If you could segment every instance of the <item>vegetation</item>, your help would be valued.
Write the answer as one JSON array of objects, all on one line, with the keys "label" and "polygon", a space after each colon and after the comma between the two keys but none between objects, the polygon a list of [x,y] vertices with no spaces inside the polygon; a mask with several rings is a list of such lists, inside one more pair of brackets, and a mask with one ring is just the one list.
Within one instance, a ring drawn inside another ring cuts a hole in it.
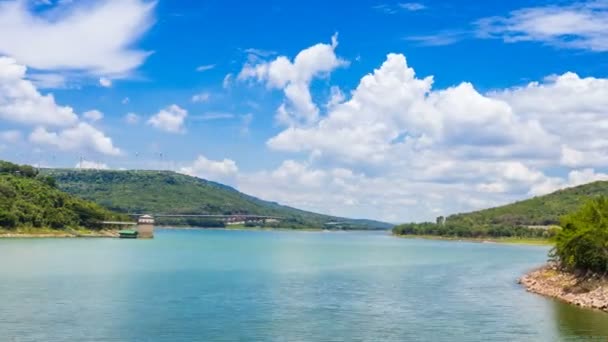
[{"label": "vegetation", "polygon": [[[392,225],[376,221],[347,219],[318,214],[297,209],[262,200],[242,193],[225,185],[169,171],[135,171],[85,170],[49,169],[42,171],[44,175],[52,176],[56,181],[59,188],[67,192],[97,203],[109,209],[124,213],[187,214],[219,214],[223,215],[242,214],[270,216],[281,217],[281,228],[317,228],[332,227],[340,229],[390,229]],[[204,220],[193,218],[158,218],[157,223],[166,225],[221,226],[221,222]],[[326,225],[338,221],[340,225]],[[273,223],[269,226],[277,226]]]},{"label": "vegetation", "polygon": [[552,256],[565,268],[569,270],[574,270],[591,271],[604,273],[608,272],[608,199],[604,196],[590,200],[586,203],[577,211],[563,217],[561,221],[562,230],[557,236],[555,247],[552,252]]},{"label": "vegetation", "polygon": [[550,194],[529,199],[498,207],[467,213],[455,214],[445,218],[441,216],[433,223],[409,223],[396,226],[393,230],[394,234],[409,235],[427,235],[466,238],[501,238],[536,239],[541,238],[550,239],[555,237],[560,231],[560,217],[575,211],[587,200],[608,194],[608,182],[600,181],[579,186],[560,190]]},{"label": "vegetation", "polygon": [[30,166],[22,166],[6,162],[0,160],[0,227],[3,231],[34,230],[52,229],[56,230],[71,229],[77,230],[81,228],[96,229],[102,229],[100,222],[106,220],[125,219],[125,217],[111,212],[94,203],[72,196],[57,189],[53,180],[48,175],[40,176],[38,171]]},{"label": "vegetation", "polygon": [[532,228],[521,226],[491,225],[469,225],[457,223],[452,223],[447,221],[444,223],[408,223],[396,226],[392,229],[394,233],[400,235],[440,236],[458,238],[503,238],[507,237],[512,238],[517,238],[536,239],[543,238],[548,239],[554,237],[559,231],[560,227],[540,228]]}]

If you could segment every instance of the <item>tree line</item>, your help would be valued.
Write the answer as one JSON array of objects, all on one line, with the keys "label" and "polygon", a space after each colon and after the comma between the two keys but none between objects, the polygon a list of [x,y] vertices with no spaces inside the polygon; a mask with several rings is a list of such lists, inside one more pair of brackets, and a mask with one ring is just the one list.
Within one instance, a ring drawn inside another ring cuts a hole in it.
[{"label": "tree line", "polygon": [[110,211],[94,203],[72,196],[57,189],[53,177],[40,175],[36,169],[27,165],[18,165],[0,160],[0,228],[9,229],[24,227],[62,229],[67,228],[81,228],[98,229],[102,228],[101,221],[110,220],[128,220],[128,218]]}]

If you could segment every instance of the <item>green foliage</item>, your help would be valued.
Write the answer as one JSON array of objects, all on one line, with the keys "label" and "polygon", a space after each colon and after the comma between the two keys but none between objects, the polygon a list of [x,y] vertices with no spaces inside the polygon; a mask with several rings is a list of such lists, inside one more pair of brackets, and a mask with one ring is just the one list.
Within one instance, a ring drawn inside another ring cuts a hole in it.
[{"label": "green foliage", "polygon": [[36,177],[38,174],[37,170],[31,166],[27,165],[19,165],[5,161],[0,161],[0,174],[10,174],[32,178]]},{"label": "green foliage", "polygon": [[553,238],[559,230],[554,228],[547,229],[539,228],[532,228],[521,226],[491,225],[477,225],[448,223],[440,224],[429,222],[423,223],[408,223],[397,226],[393,228],[393,233],[399,235],[429,235],[459,238],[500,238],[504,237],[527,238]]},{"label": "green foliage", "polygon": [[452,215],[446,218],[446,223],[462,224],[471,223],[475,225],[532,226],[543,226],[558,225],[560,222],[560,217],[575,211],[587,200],[591,197],[596,197],[604,195],[608,195],[608,182],[604,181],[599,181],[579,186],[560,190],[550,194],[529,199],[498,207],[468,213]]},{"label": "green foliage", "polygon": [[[126,213],[181,214],[204,214],[221,215],[244,214],[281,217],[281,228],[323,228],[325,223],[335,221],[346,221],[361,229],[390,229],[392,225],[375,221],[346,219],[313,213],[262,200],[242,193],[228,186],[185,175],[167,171],[149,171],[69,170],[52,169],[41,172],[54,178],[59,188],[67,192],[95,202],[113,210]],[[216,221],[204,221],[187,218],[159,218],[156,223],[168,225],[222,226]]]},{"label": "green foliage", "polygon": [[128,218],[119,214],[115,214],[93,203],[72,196],[53,187],[49,177],[38,178],[35,169],[4,162],[0,162],[0,202],[0,228],[11,229],[23,227],[46,228],[52,228],[56,229],[86,227],[92,229],[101,228],[100,221],[107,220],[123,220]]},{"label": "green foliage", "polygon": [[560,224],[560,216],[576,211],[580,205],[589,199],[608,194],[608,182],[600,181],[558,191],[550,194],[529,199],[498,207],[467,213],[455,214],[445,218],[441,216],[436,219],[436,223],[412,223],[396,226],[393,230],[395,234],[414,235],[434,235],[451,237],[472,238],[482,237],[487,238],[509,237],[526,238],[553,238],[560,233],[561,229],[555,225]]},{"label": "green foliage", "polygon": [[564,216],[561,221],[562,230],[557,236],[556,244],[552,254],[560,263],[564,267],[571,270],[589,270],[599,272],[608,272],[608,199],[604,196],[590,200],[586,203],[577,211],[571,214]]}]

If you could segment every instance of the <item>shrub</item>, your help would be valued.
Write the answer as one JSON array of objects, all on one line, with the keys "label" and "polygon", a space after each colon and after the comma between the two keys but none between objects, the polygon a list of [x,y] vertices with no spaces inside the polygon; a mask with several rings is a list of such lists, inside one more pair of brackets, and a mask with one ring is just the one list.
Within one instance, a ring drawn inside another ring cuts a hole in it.
[{"label": "shrub", "polygon": [[578,270],[600,272],[608,272],[608,200],[604,196],[591,200],[586,203],[577,211],[569,215],[562,217],[561,222],[562,230],[557,234],[556,241],[556,245],[552,252],[552,256],[565,268],[571,270]]}]

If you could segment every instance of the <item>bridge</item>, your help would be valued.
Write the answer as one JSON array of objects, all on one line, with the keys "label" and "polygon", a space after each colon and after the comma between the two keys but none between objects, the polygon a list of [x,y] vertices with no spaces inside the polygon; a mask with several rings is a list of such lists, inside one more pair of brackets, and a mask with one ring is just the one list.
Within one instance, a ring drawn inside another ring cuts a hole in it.
[{"label": "bridge", "polygon": [[282,219],[282,217],[261,215],[237,214],[228,215],[214,214],[153,214],[131,213],[126,215],[137,217],[137,222],[111,221],[103,221],[100,223],[104,225],[123,226],[137,226],[139,237],[146,238],[152,238],[154,229],[155,217],[182,218],[203,218],[218,219],[229,225],[240,224],[244,224],[250,222],[266,222],[270,221],[277,222]]}]

